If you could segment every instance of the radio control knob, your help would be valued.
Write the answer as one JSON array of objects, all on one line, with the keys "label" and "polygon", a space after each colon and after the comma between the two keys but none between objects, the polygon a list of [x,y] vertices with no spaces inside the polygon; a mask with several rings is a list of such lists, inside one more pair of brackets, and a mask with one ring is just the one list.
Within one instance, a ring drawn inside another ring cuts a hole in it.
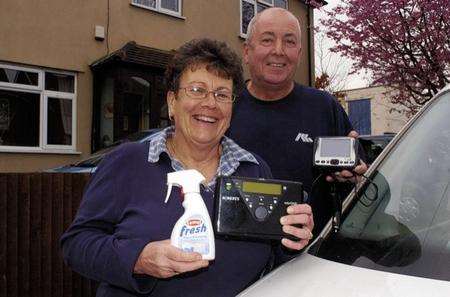
[{"label": "radio control knob", "polygon": [[265,207],[261,206],[257,207],[259,208],[256,208],[255,213],[256,218],[260,220],[264,220],[267,217],[268,213],[267,209]]}]

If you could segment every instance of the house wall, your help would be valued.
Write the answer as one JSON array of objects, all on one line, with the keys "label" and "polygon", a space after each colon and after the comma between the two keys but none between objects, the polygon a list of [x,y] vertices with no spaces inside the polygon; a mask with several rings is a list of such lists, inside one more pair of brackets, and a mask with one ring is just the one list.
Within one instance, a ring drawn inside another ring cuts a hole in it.
[{"label": "house wall", "polygon": [[[20,0],[1,0],[0,8],[0,62],[15,63],[25,66],[33,66],[77,72],[77,135],[76,152],[67,154],[31,153],[10,153],[0,152],[0,172],[15,171],[19,172],[40,170],[74,162],[89,155],[91,138],[93,89],[93,78],[89,64],[120,48],[129,41],[134,41],[138,44],[164,50],[172,50],[177,48],[183,43],[193,38],[208,37],[226,41],[240,54],[244,40],[239,36],[240,16],[240,0],[184,0],[182,12],[183,18],[179,18],[137,7],[131,5],[131,0],[88,1],[72,0],[65,1],[55,0],[38,1]],[[308,8],[298,0],[290,0],[288,4],[291,11],[300,18],[302,26],[302,40],[303,48],[300,65],[295,78],[300,83],[309,85],[310,77],[310,48],[308,33]],[[102,26],[110,32],[104,41],[95,41],[94,30],[96,25]]]},{"label": "house wall", "polygon": [[344,108],[348,111],[348,102],[355,100],[366,99],[370,99],[371,105],[371,135],[380,135],[386,132],[392,132],[397,133],[404,125],[407,121],[407,118],[404,113],[398,110],[403,110],[401,106],[392,104],[389,99],[389,97],[396,92],[393,90],[389,91],[386,87],[381,86],[377,87],[373,87],[342,91],[345,95]]}]

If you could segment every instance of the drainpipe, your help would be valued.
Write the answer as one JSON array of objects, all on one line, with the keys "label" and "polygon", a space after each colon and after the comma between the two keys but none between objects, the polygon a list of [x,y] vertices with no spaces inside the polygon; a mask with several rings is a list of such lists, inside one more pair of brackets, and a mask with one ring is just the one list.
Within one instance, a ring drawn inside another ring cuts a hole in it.
[{"label": "drainpipe", "polygon": [[314,88],[315,82],[315,63],[314,58],[315,60],[314,51],[314,16],[313,7],[312,7],[308,5],[307,15],[308,23],[307,32],[309,48],[308,50],[309,72],[309,85]]}]

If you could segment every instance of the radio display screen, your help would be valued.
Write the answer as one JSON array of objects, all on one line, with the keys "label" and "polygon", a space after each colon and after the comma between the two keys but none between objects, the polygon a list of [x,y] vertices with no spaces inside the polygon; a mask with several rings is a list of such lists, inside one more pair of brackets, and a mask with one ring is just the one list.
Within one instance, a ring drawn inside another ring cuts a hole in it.
[{"label": "radio display screen", "polygon": [[257,193],[271,195],[281,195],[281,191],[282,187],[280,184],[266,183],[250,182],[244,181],[243,184],[243,190],[244,192]]}]

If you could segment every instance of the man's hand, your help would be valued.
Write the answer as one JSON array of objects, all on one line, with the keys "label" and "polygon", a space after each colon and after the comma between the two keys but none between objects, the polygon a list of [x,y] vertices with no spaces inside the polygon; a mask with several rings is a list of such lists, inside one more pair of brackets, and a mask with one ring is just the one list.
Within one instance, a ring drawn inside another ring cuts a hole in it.
[{"label": "man's hand", "polygon": [[[292,205],[287,208],[288,215],[284,216],[280,219],[280,222],[283,226],[283,232],[297,237],[300,241],[293,241],[289,239],[285,238],[282,239],[282,244],[288,248],[295,250],[300,250],[305,247],[313,236],[312,231],[314,227],[314,223],[313,218],[311,207],[307,204],[298,204],[296,205]],[[293,225],[301,225],[301,227],[295,226]]]},{"label": "man's hand", "polygon": [[169,278],[185,272],[197,270],[208,266],[209,262],[205,260],[204,261],[199,253],[191,252],[185,252],[171,245],[169,240],[162,241],[151,242],[144,247],[136,262],[134,269],[134,273],[139,274],[145,274],[159,278]]},{"label": "man's hand", "polygon": [[[339,172],[336,172],[332,175],[327,176],[326,179],[328,182],[332,182],[337,180],[339,182],[345,182],[349,181],[350,182],[355,183],[359,182],[361,178],[360,176],[366,172],[368,168],[365,162],[361,160],[360,159],[360,164],[356,166],[353,170],[353,172],[348,170],[343,170]],[[348,137],[357,138],[359,135],[356,131],[352,130],[348,135]]]}]

